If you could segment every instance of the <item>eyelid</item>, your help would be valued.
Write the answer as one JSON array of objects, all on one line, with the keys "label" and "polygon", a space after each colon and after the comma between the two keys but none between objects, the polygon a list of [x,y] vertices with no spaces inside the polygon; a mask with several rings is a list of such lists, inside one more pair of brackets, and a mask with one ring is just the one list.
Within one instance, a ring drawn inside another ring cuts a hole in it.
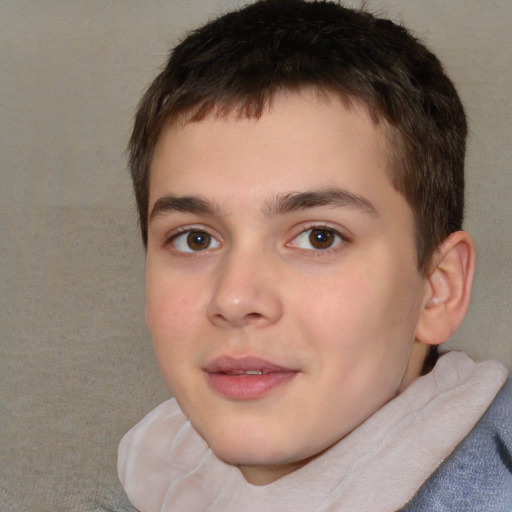
[{"label": "eyelid", "polygon": [[[347,231],[338,226],[334,226],[326,222],[310,222],[296,227],[296,232],[294,235],[286,245],[307,252],[311,252],[317,254],[325,254],[339,249],[339,246],[351,241],[351,236],[345,232]],[[298,239],[300,236],[304,235],[309,231],[316,230],[314,229],[329,231],[333,232],[335,236],[339,237],[340,242],[333,246],[323,249],[316,248],[306,249],[294,245],[294,241]]]},{"label": "eyelid", "polygon": [[[203,252],[208,252],[219,247],[222,242],[220,235],[218,235],[216,230],[204,225],[192,224],[194,225],[189,225],[181,226],[173,230],[165,236],[164,242],[163,246],[171,246],[174,252],[181,255],[186,254],[197,254]],[[218,245],[215,247],[196,251],[192,250],[188,251],[180,250],[173,246],[173,242],[179,237],[190,233],[193,232],[203,232],[208,234],[212,239],[216,241]]]}]

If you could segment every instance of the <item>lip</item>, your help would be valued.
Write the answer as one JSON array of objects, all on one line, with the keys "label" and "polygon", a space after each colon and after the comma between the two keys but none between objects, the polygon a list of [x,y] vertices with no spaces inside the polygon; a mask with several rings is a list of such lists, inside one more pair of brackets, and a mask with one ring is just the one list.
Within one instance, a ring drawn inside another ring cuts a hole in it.
[{"label": "lip", "polygon": [[[264,397],[269,394],[275,389],[284,385],[294,378],[298,374],[297,370],[281,366],[258,357],[250,357],[236,358],[224,356],[215,359],[206,365],[204,369],[209,385],[217,392],[228,398],[238,400],[252,400]],[[262,372],[257,374],[248,374],[244,372]]]}]

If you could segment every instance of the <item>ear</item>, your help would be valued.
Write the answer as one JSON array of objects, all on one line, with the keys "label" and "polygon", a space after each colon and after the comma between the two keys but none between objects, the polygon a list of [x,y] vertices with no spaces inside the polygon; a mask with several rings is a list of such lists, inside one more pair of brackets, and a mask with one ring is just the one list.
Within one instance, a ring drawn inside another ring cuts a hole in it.
[{"label": "ear", "polygon": [[469,306],[471,291],[475,268],[475,246],[472,238],[466,231],[459,231],[451,234],[441,245],[432,258],[432,266],[427,282],[427,288],[423,305],[416,331],[416,340],[429,345],[438,345],[446,341],[454,334],[461,324]]}]

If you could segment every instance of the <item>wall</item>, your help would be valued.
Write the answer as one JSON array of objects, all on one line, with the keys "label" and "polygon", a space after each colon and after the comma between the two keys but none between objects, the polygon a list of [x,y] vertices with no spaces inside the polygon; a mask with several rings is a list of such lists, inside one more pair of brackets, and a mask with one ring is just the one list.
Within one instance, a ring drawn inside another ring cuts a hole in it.
[{"label": "wall", "polygon": [[[232,0],[111,1],[3,0],[0,4],[0,106],[1,110],[0,161],[1,310],[0,405],[0,503],[8,511],[121,510],[123,503],[115,472],[116,447],[120,436],[144,414],[169,396],[158,373],[143,320],[143,252],[140,244],[124,153],[135,105],[178,37],[210,16],[235,4]],[[474,234],[478,247],[478,270],[473,301],[467,321],[448,346],[465,349],[476,358],[497,358],[512,367],[511,337],[512,257],[512,175],[510,166],[512,65],[512,4],[506,0],[430,0],[375,0],[367,2],[372,10],[405,21],[440,56],[459,89],[470,117],[471,129],[467,171],[468,193],[467,229]]]}]

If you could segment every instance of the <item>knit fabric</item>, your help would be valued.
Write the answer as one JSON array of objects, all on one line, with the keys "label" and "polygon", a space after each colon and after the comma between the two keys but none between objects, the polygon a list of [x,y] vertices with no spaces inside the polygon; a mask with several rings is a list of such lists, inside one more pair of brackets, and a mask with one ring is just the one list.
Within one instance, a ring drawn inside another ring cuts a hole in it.
[{"label": "knit fabric", "polygon": [[452,454],[420,489],[415,496],[400,512],[512,512],[512,379],[509,379],[483,417],[472,431],[460,444]]}]

